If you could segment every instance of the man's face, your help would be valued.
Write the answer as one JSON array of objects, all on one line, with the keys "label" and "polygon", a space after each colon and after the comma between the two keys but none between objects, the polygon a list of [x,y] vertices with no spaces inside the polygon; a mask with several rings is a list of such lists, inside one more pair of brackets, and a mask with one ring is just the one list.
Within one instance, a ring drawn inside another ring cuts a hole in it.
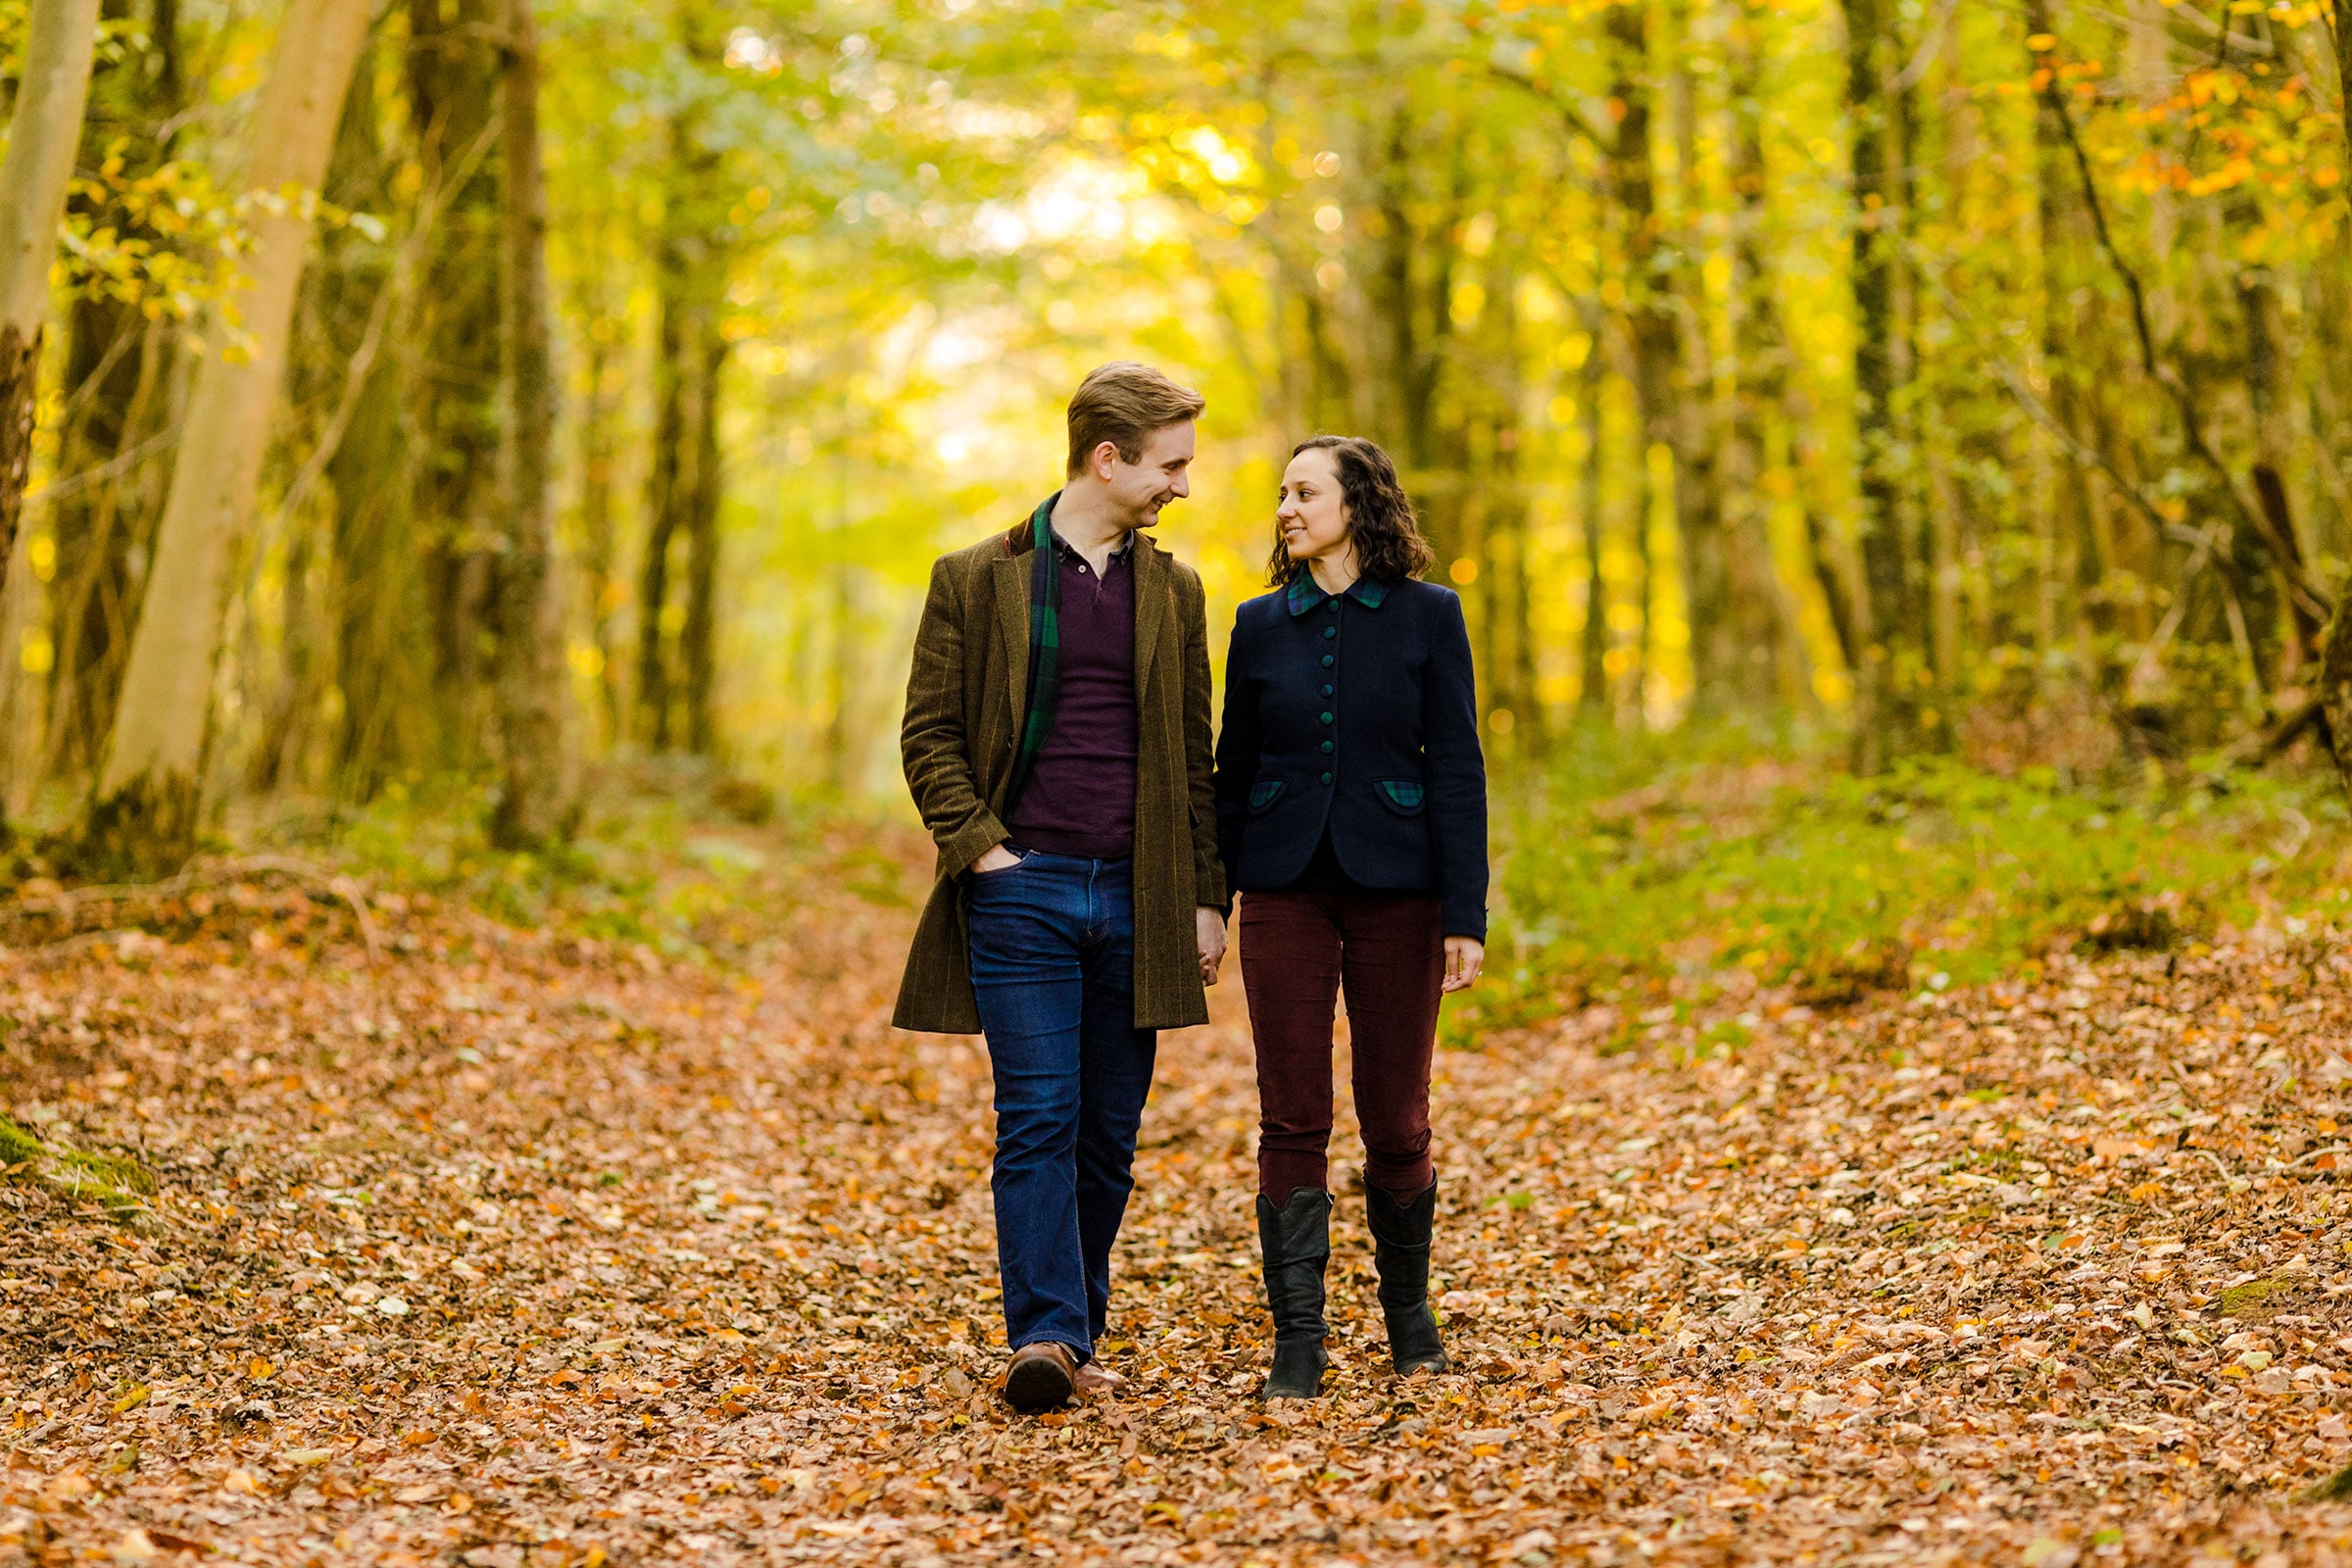
[{"label": "man's face", "polygon": [[1097,451],[1096,472],[1103,478],[1115,507],[1134,529],[1153,527],[1164,505],[1189,496],[1188,470],[1196,452],[1195,423],[1187,420],[1153,431],[1145,439],[1138,463],[1127,464],[1107,442]]}]

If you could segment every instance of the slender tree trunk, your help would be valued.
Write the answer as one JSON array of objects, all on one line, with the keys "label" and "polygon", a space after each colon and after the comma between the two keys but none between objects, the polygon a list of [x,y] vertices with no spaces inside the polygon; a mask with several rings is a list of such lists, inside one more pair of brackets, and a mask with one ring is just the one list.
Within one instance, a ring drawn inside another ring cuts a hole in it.
[{"label": "slender tree trunk", "polygon": [[[291,316],[311,230],[302,202],[290,201],[258,212],[246,279],[228,298],[249,349],[233,359],[217,343],[198,374],[157,542],[151,580],[172,585],[170,594],[148,594],[134,638],[107,761],[78,857],[90,871],[155,874],[180,863],[193,849],[200,768],[220,622],[222,582],[231,537],[252,511],[270,421],[285,365]],[[285,16],[252,126],[247,186],[271,192],[316,190],[322,176],[344,94],[369,23],[369,0],[294,0]]]},{"label": "slender tree trunk", "polygon": [[1733,189],[1731,308],[1734,351],[1728,409],[1720,421],[1722,520],[1735,652],[1748,662],[1736,688],[1743,701],[1804,703],[1809,695],[1793,600],[1775,564],[1770,529],[1772,503],[1765,489],[1770,420],[1787,399],[1788,352],[1778,307],[1772,262],[1770,184],[1764,150],[1763,46],[1757,33],[1772,14],[1742,8],[1733,17],[1726,42],[1730,68],[1730,183]]},{"label": "slender tree trunk", "polygon": [[[353,419],[325,474],[334,499],[334,605],[337,679],[342,695],[342,711],[333,745],[335,787],[342,799],[364,802],[373,799],[405,758],[422,755],[430,682],[430,647],[416,631],[423,621],[424,601],[415,551],[408,449],[403,434],[399,370],[388,364],[370,370]],[[391,275],[373,279],[378,290],[401,286]]]},{"label": "slender tree trunk", "polygon": [[51,515],[59,557],[50,602],[59,650],[49,691],[45,772],[85,774],[99,763],[111,726],[143,585],[133,572],[134,548],[144,555],[141,524],[156,513],[169,467],[164,455],[139,449],[165,429],[166,385],[176,358],[178,329],[167,319],[150,320],[115,300],[76,301],[67,367],[70,385],[93,384],[86,414],[63,434],[60,476],[79,484],[53,504]]},{"label": "slender tree trunk", "polygon": [[1600,399],[1605,382],[1604,352],[1596,334],[1586,360],[1580,398],[1583,454],[1578,472],[1579,509],[1589,572],[1585,588],[1584,622],[1581,635],[1579,707],[1588,713],[1607,718],[1611,708],[1607,669],[1609,636],[1606,591],[1602,568],[1605,531],[1602,511],[1602,424]]},{"label": "slender tree trunk", "polygon": [[419,350],[410,419],[416,438],[413,514],[423,542],[421,568],[433,637],[433,710],[443,728],[442,759],[464,760],[479,758],[492,704],[485,652],[494,647],[499,542],[504,535],[499,483],[501,356],[499,174],[483,144],[495,134],[503,0],[410,0],[407,72],[412,123],[426,187],[442,201],[410,331]]},{"label": "slender tree trunk", "polygon": [[[716,156],[704,146],[699,119],[685,115],[672,127],[674,184],[657,257],[656,283],[661,309],[656,393],[657,424],[648,492],[648,538],[641,571],[638,668],[640,735],[652,750],[666,750],[683,738],[690,749],[706,752],[715,744],[710,710],[714,637],[717,517],[720,490],[717,403],[727,347],[718,327],[730,265]],[[669,624],[669,554],[680,536],[686,541],[688,582],[674,627]]]},{"label": "slender tree trunk", "polygon": [[268,795],[290,777],[299,788],[309,748],[309,722],[318,695],[319,663],[310,581],[316,553],[315,529],[309,517],[297,514],[285,517],[286,540],[281,594],[280,638],[281,663],[274,691],[268,696],[259,731],[248,760],[247,784],[256,795]]},{"label": "slender tree trunk", "polygon": [[825,781],[835,795],[846,795],[852,782],[856,721],[854,698],[858,645],[856,630],[861,596],[860,569],[846,562],[832,566],[832,612],[825,683],[825,706],[828,715],[824,739]]},{"label": "slender tree trunk", "polygon": [[100,0],[30,0],[20,88],[0,167],[0,587],[4,587],[28,473],[41,339],[49,306],[48,273],[58,248],[57,232],[78,143],[91,71]]},{"label": "slender tree trunk", "polygon": [[[2036,93],[2034,131],[2036,215],[2042,321],[2039,342],[2039,368],[2045,382],[2045,400],[2058,424],[2072,431],[2082,428],[2082,400],[2077,396],[2075,348],[2079,340],[2092,356],[2097,353],[2098,326],[2078,333],[2070,306],[2081,216],[2075,196],[2076,178],[2065,134],[2046,93]],[[2038,609],[2036,642],[2046,654],[2066,645],[2065,625],[2082,623],[2079,610],[2090,596],[2082,592],[2079,564],[2087,509],[2080,466],[2058,461],[2044,441],[2032,500],[2036,518]],[[2028,0],[2024,22],[2030,40],[2050,35],[2054,25],[2045,0]],[[2034,52],[2029,40],[2029,67],[2038,77],[2054,64],[2050,55]]]},{"label": "slender tree trunk", "polygon": [[[2339,590],[2324,647],[2320,686],[2333,759],[2348,792],[2352,792],[2352,627],[2348,627],[2347,606],[2352,604],[2352,593]],[[2339,17],[2332,30],[2338,71],[2338,121],[2346,135],[2348,153],[2352,153],[2352,18]],[[2352,203],[2352,178],[2338,180]],[[2347,157],[2347,172],[2352,173],[2352,157]],[[2352,226],[2346,227],[2347,240],[2352,240]]]},{"label": "slender tree trunk", "polygon": [[[413,508],[418,491],[404,391],[416,382],[408,368],[419,242],[413,225],[436,222],[441,189],[428,186],[408,216],[409,231],[387,244],[349,228],[322,235],[310,318],[314,324],[312,372],[319,402],[352,405],[323,476],[332,504],[328,599],[340,712],[329,747],[333,789],[342,800],[370,801],[402,763],[433,759],[433,644],[417,630],[430,624]],[[383,143],[372,50],[364,54],[341,118],[325,189],[329,200],[356,211],[368,205],[392,172],[393,157]]]},{"label": "slender tree trunk", "polygon": [[[1435,466],[1435,432],[1424,385],[1435,388],[1420,331],[1421,312],[1416,292],[1416,230],[1411,214],[1413,166],[1410,117],[1400,109],[1394,118],[1379,176],[1382,245],[1373,287],[1374,318],[1387,326],[1386,374],[1381,379],[1394,412],[1382,421],[1398,433],[1408,472],[1424,473]],[[1443,310],[1431,324],[1432,334],[1443,329]]]},{"label": "slender tree trunk", "polygon": [[684,699],[688,751],[698,756],[714,756],[719,746],[714,710],[720,503],[723,491],[718,426],[719,390],[727,349],[716,327],[715,305],[706,318],[708,327],[697,371],[701,382],[695,404],[698,416],[693,487],[686,515],[688,555],[686,612],[681,628],[680,654],[685,681]]},{"label": "slender tree trunk", "polygon": [[1367,279],[1366,363],[1375,368],[1373,407],[1378,427],[1395,444],[1406,481],[1432,493],[1424,519],[1443,555],[1449,555],[1448,539],[1462,488],[1450,478],[1432,484],[1447,458],[1441,450],[1438,395],[1452,324],[1449,308],[1455,259],[1453,235],[1469,170],[1458,148],[1447,184],[1441,192],[1425,192],[1417,175],[1426,156],[1418,143],[1435,129],[1401,106],[1390,110],[1369,199],[1380,215],[1378,259]]},{"label": "slender tree trunk", "polygon": [[560,836],[568,789],[563,718],[563,615],[556,574],[549,490],[556,398],[550,330],[546,248],[547,210],[539,132],[539,60],[530,0],[505,0],[504,74],[500,113],[504,195],[501,257],[501,309],[507,404],[500,466],[506,532],[501,565],[498,704],[503,754],[503,789],[490,825],[492,841],[504,848],[537,848]]},{"label": "slender tree trunk", "polygon": [[[2303,566],[2304,553],[2287,485],[2294,466],[2294,440],[2286,410],[2286,369],[2278,343],[2277,292],[2266,273],[2250,270],[2241,275],[2238,292],[2246,332],[2246,377],[2254,417],[2257,456],[2251,474],[2256,498],[2290,569]],[[2277,572],[2265,572],[2273,615],[2256,639],[2266,655],[2266,678],[2285,678],[2315,656],[2326,631],[2322,620]],[[2283,608],[2288,627],[2280,628],[2276,611]]]},{"label": "slender tree trunk", "polygon": [[1661,281],[1676,329],[1675,396],[1670,447],[1674,459],[1676,530],[1683,577],[1692,674],[1691,712],[1719,716],[1740,710],[1758,698],[1756,676],[1767,668],[1768,639],[1758,639],[1753,612],[1769,605],[1728,524],[1711,325],[1712,310],[1696,274],[1708,241],[1701,230],[1700,112],[1691,62],[1696,47],[1689,0],[1671,0],[1658,12],[1664,26],[1665,95],[1675,152],[1670,246],[1674,267]]},{"label": "slender tree trunk", "polygon": [[614,514],[617,398],[620,354],[613,347],[620,323],[607,309],[600,277],[582,278],[575,304],[585,323],[582,373],[586,388],[578,420],[581,472],[580,519],[582,536],[579,574],[586,620],[598,658],[598,687],[605,742],[618,746],[627,733],[622,698],[623,653],[614,637],[614,613],[624,595],[618,580],[617,520]]},{"label": "slender tree trunk", "polygon": [[1854,376],[1861,467],[1863,588],[1870,603],[1870,630],[1856,651],[1853,764],[1857,772],[1872,773],[1884,764],[1900,719],[1898,647],[1905,641],[1903,609],[1909,575],[1897,476],[1895,275],[1901,224],[1900,182],[1890,157],[1891,115],[1886,81],[1888,22],[1881,0],[1843,0],[1846,28],[1846,101],[1852,124],[1851,171],[1857,209],[1852,242],[1851,284],[1855,310]]},{"label": "slender tree trunk", "polygon": [[[1605,26],[1611,47],[1612,102],[1624,106],[1607,162],[1610,192],[1619,209],[1624,234],[1623,273],[1628,283],[1625,316],[1632,358],[1632,380],[1642,422],[1644,487],[1655,470],[1646,453],[1662,449],[1672,460],[1666,469],[1683,573],[1694,684],[1693,707],[1703,711],[1724,709],[1736,654],[1728,647],[1729,592],[1714,454],[1702,431],[1705,400],[1687,394],[1687,346],[1676,295],[1685,282],[1683,267],[1664,244],[1656,187],[1653,92],[1648,82],[1649,55],[1646,7],[1637,0],[1610,8]],[[1644,554],[1648,551],[1648,505],[1644,503],[1642,535]]]},{"label": "slender tree trunk", "polygon": [[670,664],[665,644],[669,556],[678,516],[673,500],[681,466],[678,449],[686,419],[687,383],[681,375],[672,340],[675,319],[665,308],[660,333],[660,354],[657,369],[657,415],[648,489],[647,535],[639,572],[636,689],[639,740],[653,752],[667,751],[670,741]]},{"label": "slender tree trunk", "polygon": [[1487,449],[1472,448],[1471,466],[1476,473],[1484,556],[1489,567],[1485,598],[1489,680],[1496,695],[1490,707],[1509,713],[1495,733],[1496,744],[1528,757],[1543,750],[1544,712],[1539,694],[1534,633],[1531,624],[1529,508],[1522,464],[1520,415],[1526,392],[1515,272],[1509,259],[1494,255],[1486,264],[1489,294],[1482,314],[1480,355],[1488,367],[1481,389]]},{"label": "slender tree trunk", "polygon": [[[1963,453],[1954,415],[1957,399],[1948,394],[1924,404],[1922,449],[1929,507],[1929,621],[1933,665],[1943,704],[1956,714],[1963,700],[1963,563],[1970,520],[1956,473]],[[1944,15],[1936,122],[1940,145],[1938,166],[1946,210],[1965,222],[1969,209],[1969,183],[1977,163],[1980,115],[1965,74],[1961,21],[1956,7]],[[1923,346],[1920,377],[1931,381],[1938,350]],[[1924,151],[1914,161],[1926,165]]]}]

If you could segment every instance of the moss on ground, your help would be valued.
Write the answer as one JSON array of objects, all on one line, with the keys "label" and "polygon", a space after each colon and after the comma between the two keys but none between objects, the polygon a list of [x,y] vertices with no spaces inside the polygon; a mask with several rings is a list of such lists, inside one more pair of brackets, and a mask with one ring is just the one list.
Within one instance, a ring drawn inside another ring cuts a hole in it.
[{"label": "moss on ground", "polygon": [[4,1115],[0,1115],[0,1169],[10,1179],[37,1184],[70,1199],[99,1202],[124,1219],[145,1211],[140,1199],[157,1191],[155,1175],[132,1156],[54,1146],[34,1136]]},{"label": "moss on ground", "polygon": [[2285,1303],[2273,1298],[2292,1294],[2296,1288],[2294,1281],[2274,1278],[2251,1281],[2227,1288],[2222,1292],[2219,1304],[2223,1315],[2240,1318],[2267,1318],[2283,1309]]},{"label": "moss on ground", "polygon": [[5,1116],[0,1116],[0,1165],[10,1166],[36,1162],[46,1157],[47,1151],[41,1143]]}]

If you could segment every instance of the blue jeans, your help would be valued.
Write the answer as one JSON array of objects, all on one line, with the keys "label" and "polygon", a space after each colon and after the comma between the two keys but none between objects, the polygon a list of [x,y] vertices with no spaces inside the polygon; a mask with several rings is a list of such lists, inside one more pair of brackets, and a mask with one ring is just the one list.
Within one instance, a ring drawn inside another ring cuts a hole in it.
[{"label": "blue jeans", "polygon": [[1111,1249],[1133,1185],[1130,1167],[1155,1057],[1155,1031],[1133,1026],[1131,862],[1026,852],[1019,864],[971,877],[966,907],[971,974],[994,1075],[997,1133],[992,1181],[1004,1311],[1010,1348],[1051,1341],[1067,1347],[1082,1363],[1105,1329]]}]

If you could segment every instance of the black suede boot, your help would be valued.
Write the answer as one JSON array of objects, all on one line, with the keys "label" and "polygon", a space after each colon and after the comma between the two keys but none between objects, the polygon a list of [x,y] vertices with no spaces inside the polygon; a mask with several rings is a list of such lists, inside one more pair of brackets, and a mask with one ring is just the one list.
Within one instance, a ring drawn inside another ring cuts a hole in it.
[{"label": "black suede boot", "polygon": [[1266,1293],[1276,1333],[1272,1369],[1260,1392],[1263,1398],[1312,1398],[1319,1395],[1322,1376],[1327,1367],[1324,1273],[1329,1254],[1329,1220],[1333,1200],[1326,1190],[1296,1187],[1280,1209],[1261,1194],[1256,1202]]},{"label": "black suede boot", "polygon": [[1401,1375],[1423,1370],[1442,1372],[1450,1367],[1428,1299],[1428,1282],[1437,1190],[1435,1182],[1409,1202],[1400,1205],[1389,1192],[1367,1182],[1367,1214],[1380,1281],[1379,1293],[1395,1368]]}]

